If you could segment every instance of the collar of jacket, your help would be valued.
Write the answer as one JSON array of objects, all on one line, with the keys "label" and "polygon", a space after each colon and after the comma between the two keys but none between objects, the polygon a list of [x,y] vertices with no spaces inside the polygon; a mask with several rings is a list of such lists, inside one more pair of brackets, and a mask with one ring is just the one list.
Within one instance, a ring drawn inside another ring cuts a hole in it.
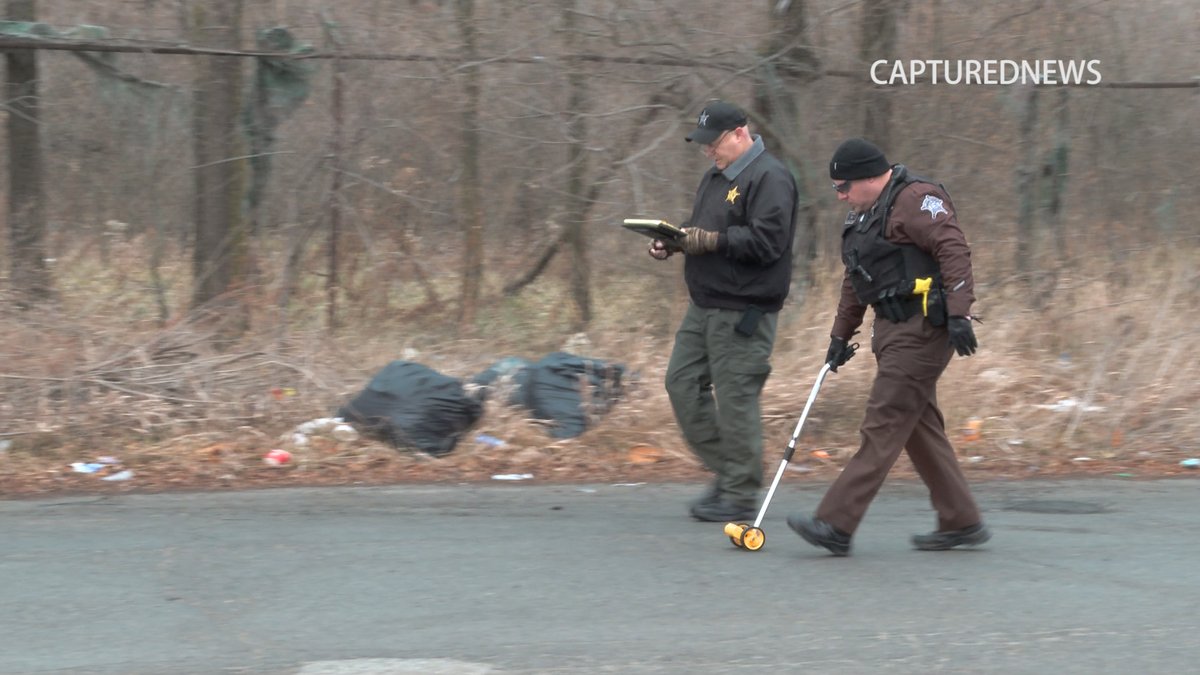
[{"label": "collar of jacket", "polygon": [[752,135],[753,143],[738,159],[733,162],[722,171],[723,176],[730,181],[735,180],[740,173],[755,159],[765,151],[765,147],[760,135]]}]

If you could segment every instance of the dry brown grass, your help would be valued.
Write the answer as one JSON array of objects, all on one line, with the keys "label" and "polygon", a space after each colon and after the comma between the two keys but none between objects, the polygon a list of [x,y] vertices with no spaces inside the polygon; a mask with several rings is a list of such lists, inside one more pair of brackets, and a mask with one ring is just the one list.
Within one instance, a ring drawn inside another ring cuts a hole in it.
[{"label": "dry brown grass", "polygon": [[[585,343],[572,344],[571,352],[625,363],[630,377],[626,396],[584,436],[554,443],[539,424],[494,401],[452,455],[437,460],[367,440],[344,442],[319,437],[306,447],[292,447],[287,440],[296,424],[331,413],[389,360],[407,357],[454,376],[469,377],[505,355],[535,359],[568,341],[570,308],[554,270],[518,298],[489,297],[472,338],[456,337],[447,313],[430,313],[414,280],[378,279],[365,270],[347,279],[346,326],[332,337],[321,327],[323,291],[317,282],[302,288],[284,322],[273,306],[272,275],[265,273],[251,333],[233,349],[213,349],[214,320],[190,319],[159,325],[139,240],[115,247],[106,266],[83,246],[57,264],[60,300],[53,308],[21,312],[4,303],[0,352],[0,440],[10,442],[0,454],[0,493],[11,496],[56,492],[239,488],[260,486],[487,480],[494,474],[531,473],[540,481],[702,480],[705,475],[677,432],[661,385],[672,332],[685,306],[675,270],[660,268],[667,287],[638,283],[627,261],[615,260],[596,275],[596,319]],[[1196,252],[1147,250],[1127,263],[1137,274],[1111,275],[1104,264],[1062,277],[1041,310],[1031,307],[1020,284],[995,282],[981,269],[981,352],[968,359],[955,359],[941,383],[941,404],[967,470],[973,475],[1019,477],[1067,472],[1154,476],[1184,472],[1178,461],[1199,454],[1197,345],[1188,320],[1200,287]],[[769,476],[778,462],[823,357],[834,301],[834,269],[826,264],[825,282],[810,291],[807,304],[786,307],[764,400]],[[799,444],[793,477],[827,480],[856,446],[858,424],[874,367],[864,335],[862,353],[826,383]],[[69,463],[113,455],[136,474],[130,481],[108,482],[69,470]],[[184,258],[163,267],[171,306],[180,306],[188,288]],[[291,447],[294,461],[281,469],[264,465],[262,455],[273,447]],[[958,432],[970,417],[983,419],[981,437],[972,441]],[[477,433],[503,438],[504,448],[474,442]],[[455,281],[448,273],[442,297],[454,297]],[[1050,409],[1067,398],[1079,401],[1073,409]],[[896,472],[912,475],[904,459]]]}]

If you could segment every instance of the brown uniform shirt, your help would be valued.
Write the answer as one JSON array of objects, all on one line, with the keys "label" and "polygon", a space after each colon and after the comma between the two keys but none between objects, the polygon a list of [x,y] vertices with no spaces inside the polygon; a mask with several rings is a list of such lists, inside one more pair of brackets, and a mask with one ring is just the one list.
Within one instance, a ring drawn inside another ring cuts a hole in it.
[{"label": "brown uniform shirt", "polygon": [[[946,291],[948,316],[969,316],[975,297],[969,245],[957,221],[955,210],[949,196],[935,184],[915,182],[903,188],[894,201],[885,224],[884,237],[894,244],[912,244],[932,255],[939,266]],[[867,307],[858,301],[847,269],[843,279],[841,295],[831,336],[848,339],[861,324]]]}]

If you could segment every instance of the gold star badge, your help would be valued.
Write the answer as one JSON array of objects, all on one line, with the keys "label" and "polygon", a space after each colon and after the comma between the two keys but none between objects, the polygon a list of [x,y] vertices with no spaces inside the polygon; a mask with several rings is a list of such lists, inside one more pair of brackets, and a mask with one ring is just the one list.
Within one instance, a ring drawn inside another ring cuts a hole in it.
[{"label": "gold star badge", "polygon": [[728,202],[732,204],[740,194],[738,190],[736,185],[729,190],[725,199]]}]

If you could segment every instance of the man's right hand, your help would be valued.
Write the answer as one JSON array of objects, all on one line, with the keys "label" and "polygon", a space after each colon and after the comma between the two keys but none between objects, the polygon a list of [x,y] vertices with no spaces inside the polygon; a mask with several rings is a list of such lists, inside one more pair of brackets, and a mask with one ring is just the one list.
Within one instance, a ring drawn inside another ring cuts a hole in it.
[{"label": "man's right hand", "polygon": [[648,252],[650,256],[658,260],[665,260],[675,253],[679,247],[669,247],[667,243],[660,239],[653,239]]},{"label": "man's right hand", "polygon": [[851,359],[854,355],[855,349],[851,347],[846,339],[835,337],[831,337],[831,341],[827,353],[825,362],[830,365],[830,370],[837,373],[837,368],[843,365]]}]

